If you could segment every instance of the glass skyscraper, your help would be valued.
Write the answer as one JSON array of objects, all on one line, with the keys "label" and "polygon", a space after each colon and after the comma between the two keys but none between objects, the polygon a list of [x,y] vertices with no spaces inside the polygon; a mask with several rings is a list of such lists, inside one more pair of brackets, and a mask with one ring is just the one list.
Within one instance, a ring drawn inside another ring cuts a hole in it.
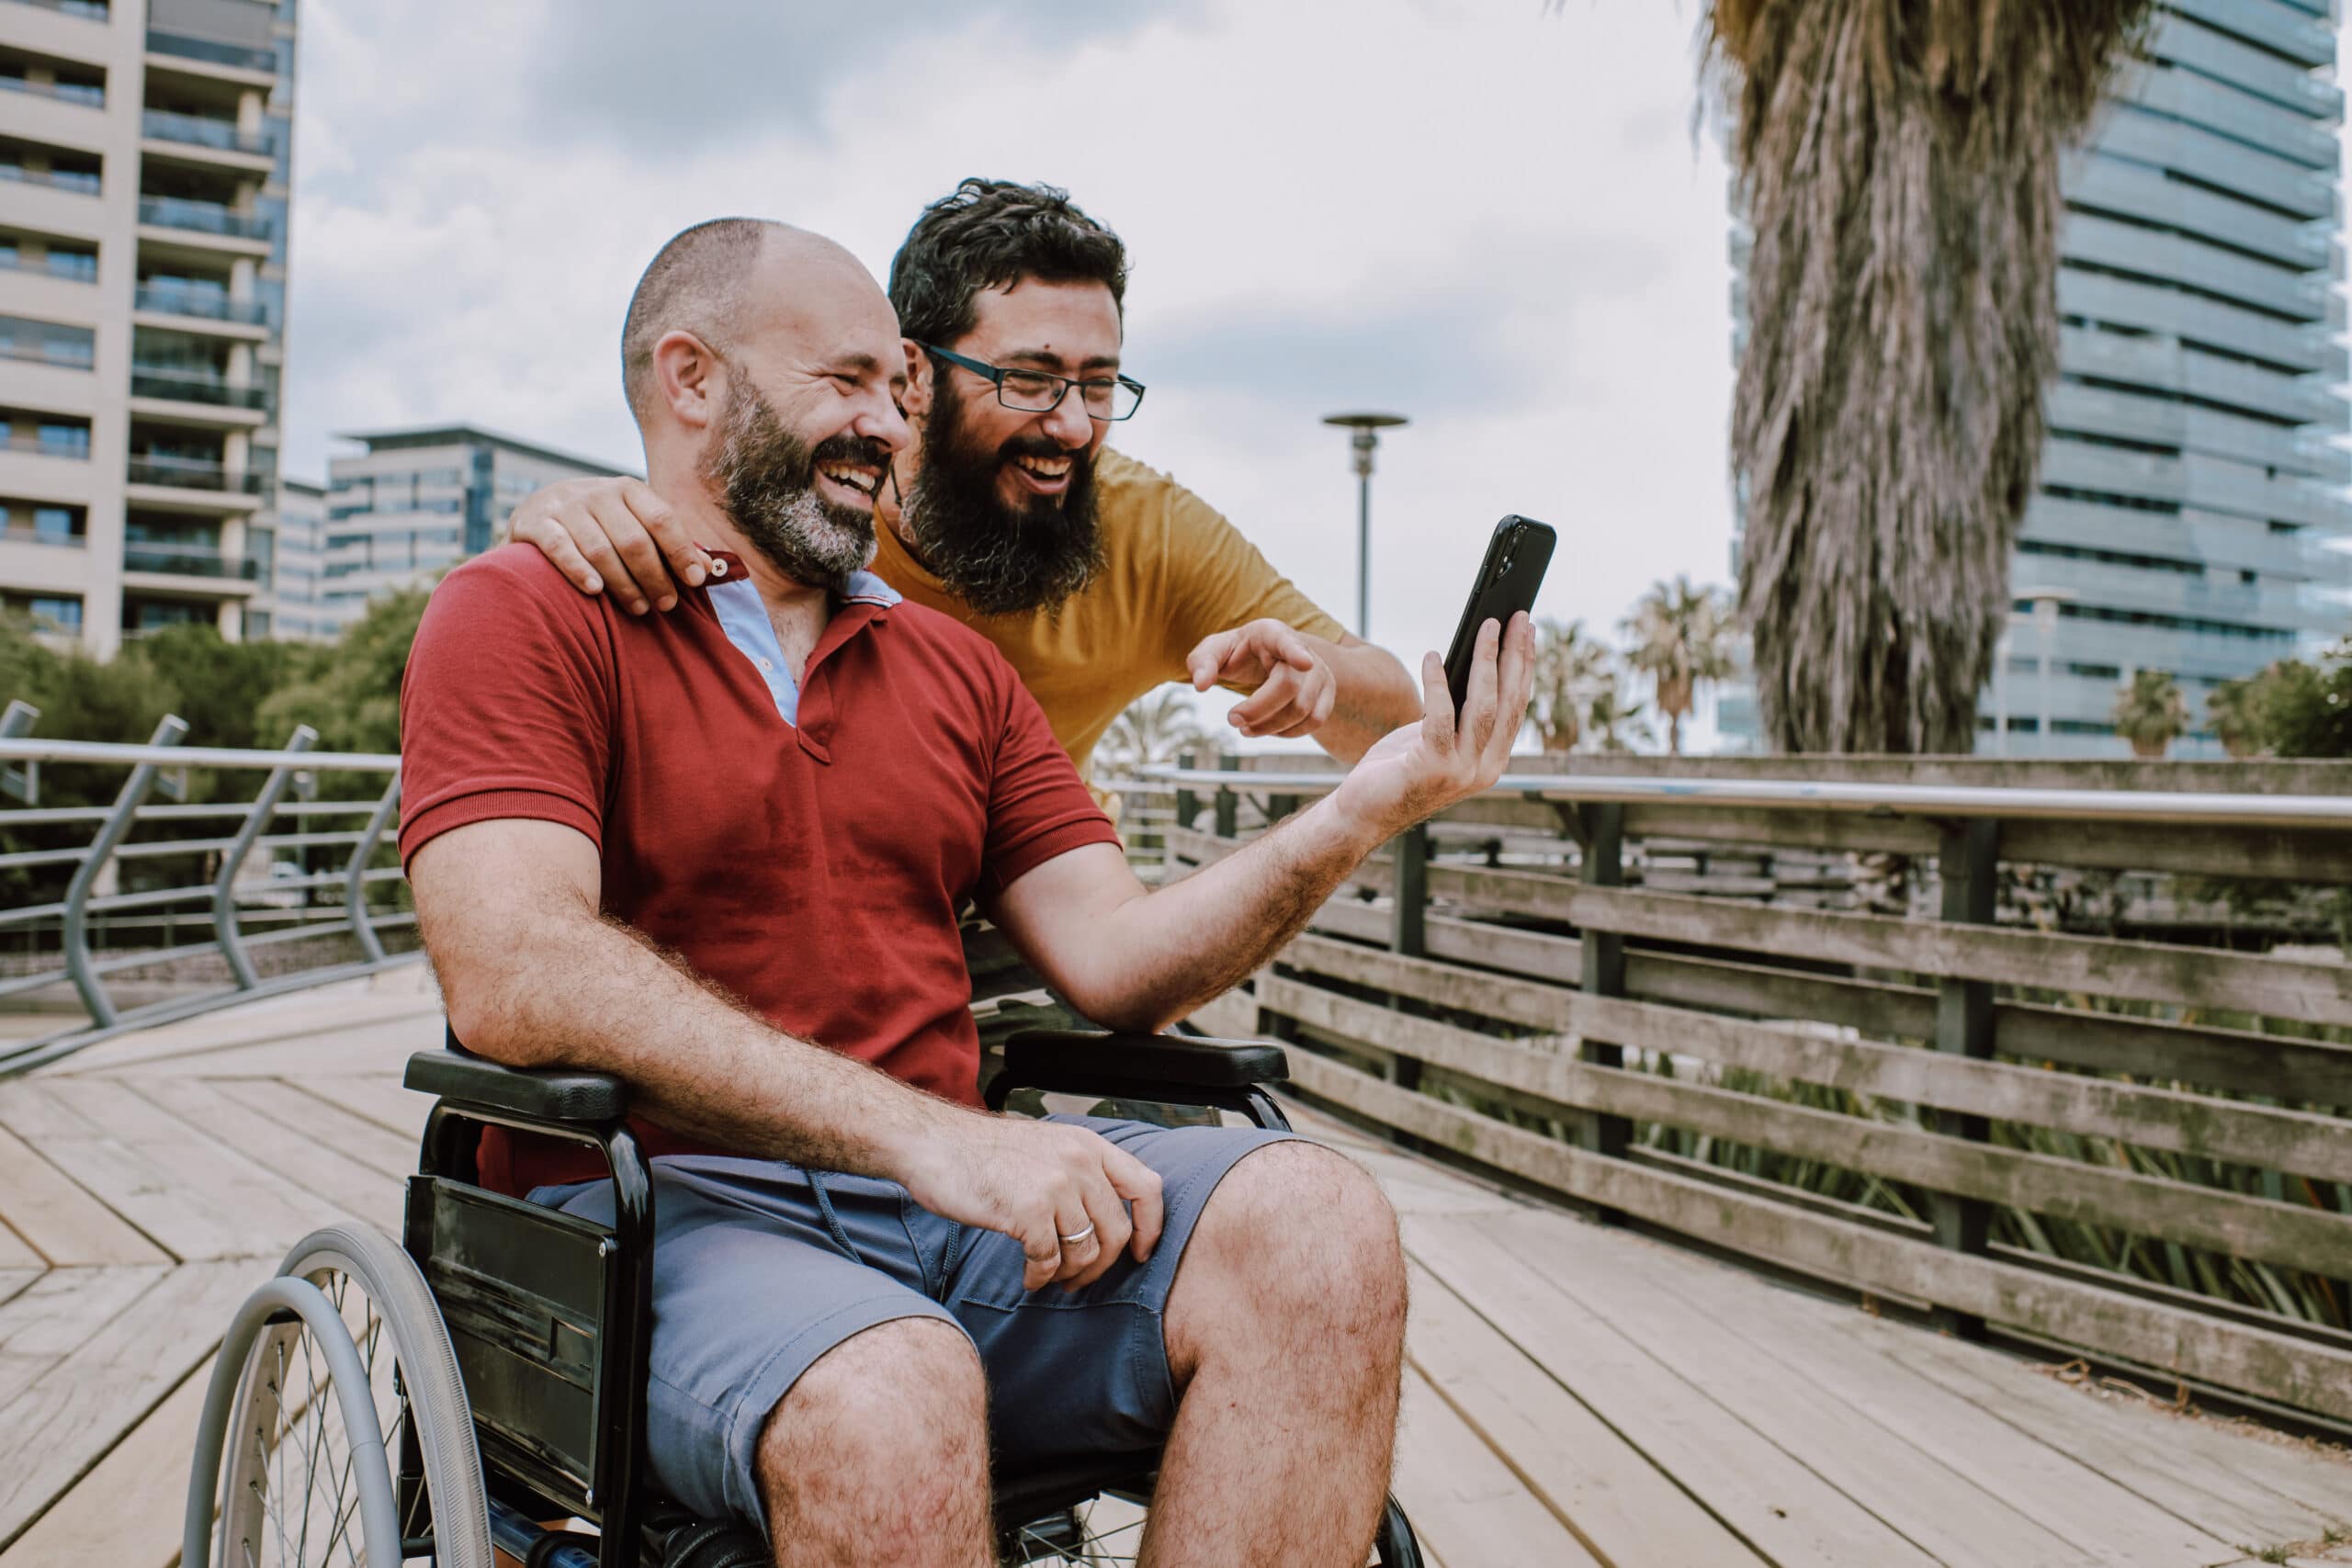
[{"label": "glass skyscraper", "polygon": [[[2057,296],[2063,319],[2061,372],[2046,396],[2049,438],[2012,568],[2014,610],[2004,656],[1980,706],[1980,750],[2025,756],[2128,756],[2110,722],[2120,690],[2138,670],[2169,671],[2188,699],[2192,728],[2174,756],[2219,756],[2205,706],[2213,687],[2352,629],[2345,601],[2347,558],[2328,547],[2352,530],[2347,481],[2344,274],[2337,175],[2344,95],[2335,83],[2335,0],[2165,0],[2144,60],[2126,70],[2087,146],[2068,160]],[[1744,694],[1724,705],[1727,730],[1754,721]]]}]

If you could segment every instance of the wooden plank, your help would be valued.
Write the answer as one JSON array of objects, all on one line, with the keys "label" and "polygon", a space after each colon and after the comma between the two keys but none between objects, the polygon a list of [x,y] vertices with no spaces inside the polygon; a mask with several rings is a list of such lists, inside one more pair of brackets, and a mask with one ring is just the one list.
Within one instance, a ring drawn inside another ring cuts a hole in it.
[{"label": "wooden plank", "polygon": [[2200,1416],[2177,1416],[2142,1401],[2066,1386],[2029,1364],[1995,1352],[1856,1314],[1845,1331],[1977,1405],[1987,1414],[2065,1451],[2119,1483],[2171,1509],[2207,1531],[2230,1543],[2316,1536],[2331,1525],[2352,1529],[2352,1465],[2286,1440],[2247,1435]]},{"label": "wooden plank", "polygon": [[[1882,1406],[1851,1404],[1825,1391],[1819,1381],[1741,1340],[1668,1291],[1609,1292],[1580,1277],[1604,1273],[1579,1222],[1532,1211],[1505,1219],[1464,1221],[1465,1228],[1522,1258],[1561,1292],[1611,1321],[1636,1322],[1671,1354],[1676,1370],[1748,1427],[1801,1459],[1810,1470],[1943,1562],[1979,1561],[2016,1568],[2069,1568],[2103,1560],[2024,1513],[2009,1499],[1921,1449]],[[2135,1568],[2201,1568],[2201,1554],[2173,1552],[2149,1560]],[[1612,1263],[1622,1248],[1607,1249]]]},{"label": "wooden plank", "polygon": [[1669,1348],[1652,1344],[1636,1323],[1617,1324],[1592,1314],[1517,1257],[1450,1222],[1406,1222],[1407,1251],[1619,1437],[1686,1489],[1702,1508],[1776,1568],[1924,1568],[1935,1560],[1787,1452],[1750,1428],[1674,1370]]},{"label": "wooden plank", "polygon": [[[1946,1484],[1943,1499],[1917,1499],[1965,1524],[1968,1551],[2007,1563],[2024,1559],[1976,1526],[2011,1509],[2064,1543],[2060,1558],[2132,1568],[2201,1568],[2224,1553],[2227,1543],[2002,1422],[1874,1348],[1859,1348],[1846,1328],[1857,1311],[1711,1264],[1666,1257],[1649,1247],[1617,1247],[1609,1268],[1594,1269],[1581,1226],[1566,1216],[1534,1213],[1510,1223],[1480,1225],[1498,1245],[1510,1245],[1566,1292],[1603,1315],[1633,1314],[1674,1347],[1678,1366],[1727,1403],[1743,1384],[1759,1403],[1749,1422],[1770,1432],[1792,1412],[1825,1397],[1845,1411],[1825,1424],[1853,1433],[1852,1443],[1817,1441],[1792,1428],[1785,1442],[1857,1497],[1886,1477],[1886,1454],[1907,1448],[1999,1506],[1991,1509]],[[1905,1502],[1878,1510],[1901,1524]],[[1910,1529],[1924,1544],[1938,1544],[1924,1529]]]},{"label": "wooden plank", "polygon": [[5,1128],[0,1126],[0,1215],[51,1264],[60,1267],[167,1262],[170,1257],[147,1237]]},{"label": "wooden plank", "polygon": [[[402,1182],[418,1168],[418,1142],[384,1128],[334,1101],[308,1092],[304,1088],[275,1078],[207,1079],[216,1091],[395,1183]],[[429,1101],[424,1096],[412,1096],[429,1111]]]},{"label": "wooden plank", "polygon": [[276,1256],[311,1229],[339,1216],[332,1204],[288,1188],[282,1180],[141,1099],[120,1080],[60,1078],[24,1083],[0,1105],[0,1121],[36,1145],[44,1156],[176,1258],[184,1260]]},{"label": "wooden plank", "polygon": [[[131,1086],[144,1098],[173,1115],[242,1151],[250,1161],[274,1176],[288,1190],[313,1195],[345,1214],[396,1231],[403,1204],[400,1178],[381,1172],[224,1093],[212,1082],[186,1077],[159,1077],[136,1080]],[[300,1238],[298,1233],[286,1238],[288,1245]]]},{"label": "wooden plank", "polygon": [[4,1551],[40,1512],[151,1413],[219,1344],[234,1307],[269,1271],[245,1262],[188,1264],[163,1274],[141,1296],[0,1407],[0,1551]]},{"label": "wooden plank", "polygon": [[1435,1550],[1455,1562],[1510,1568],[1608,1568],[1582,1546],[1469,1427],[1415,1372],[1405,1374],[1395,1486],[1419,1536],[1425,1533]]},{"label": "wooden plank", "polygon": [[1255,998],[1247,992],[1233,988],[1194,1010],[1189,1021],[1213,1038],[1254,1040],[1260,1033],[1259,1017]]},{"label": "wooden plank", "polygon": [[212,1359],[205,1359],[89,1472],[43,1512],[6,1551],[6,1568],[173,1568],[178,1559],[189,1466]]},{"label": "wooden plank", "polygon": [[1939,842],[1936,828],[1928,820],[1817,810],[1713,807],[1694,802],[1629,803],[1624,806],[1623,831],[1628,839],[1665,839],[1879,852],[1933,854]]},{"label": "wooden plank", "polygon": [[52,1269],[36,1277],[29,1286],[0,1304],[0,1414],[4,1414],[9,1401],[101,1329],[164,1276],[166,1265]]},{"label": "wooden plank", "polygon": [[401,1137],[409,1148],[412,1168],[434,1101],[432,1097],[403,1089],[397,1077],[386,1079],[374,1075],[321,1073],[292,1076],[285,1079],[305,1091],[341,1107]]},{"label": "wooden plank", "polygon": [[1434,865],[1428,872],[1430,892],[1478,907],[1503,909],[1628,935],[1758,953],[1801,953],[1809,958],[2023,986],[2243,1010],[2311,1022],[2352,1024],[2352,965],[2233,953],[2224,951],[1830,911],[1760,908],[1691,896],[1600,887],[1536,874]]},{"label": "wooden plank", "polygon": [[1613,1564],[1702,1563],[1727,1568],[1764,1562],[1694,1499],[1425,1268],[1410,1264],[1412,1309],[1407,1350],[1413,1368],[1462,1419],[1502,1456],[1522,1483],[1601,1560]]},{"label": "wooden plank", "polygon": [[[1323,1031],[1530,1094],[1568,1114],[1588,1110],[1663,1123],[2057,1218],[2095,1224],[2336,1278],[2352,1277],[2352,1216],[2055,1156],[1952,1138],[1913,1124],[1869,1120],[1627,1068],[1612,1068],[1581,1061],[1554,1043],[1504,1040],[1402,1013],[1277,976],[1261,983],[1261,1005]],[[1692,1019],[1694,1038],[1706,1021]],[[1589,1009],[1600,998],[1578,998]]]},{"label": "wooden plank", "polygon": [[1770,1076],[2131,1143],[2205,1157],[2352,1182],[2352,1122],[2322,1114],[2222,1101],[2179,1090],[2143,1087],[1824,1035],[1816,1031],[1733,1020],[1638,1000],[1587,997],[1562,988],[1494,980],[1445,965],[1306,937],[1292,944],[1283,961],[1339,978],[1528,1027],[1586,1036],[1748,1068]]},{"label": "wooden plank", "polygon": [[1296,1088],[1586,1202],[1625,1211],[1678,1232],[1842,1284],[1935,1303],[2041,1335],[2342,1419],[2352,1419],[2352,1353],[2123,1296],[2091,1285],[1986,1258],[1977,1258],[1662,1171],[1602,1157],[1451,1106],[1302,1052],[1291,1063]]}]

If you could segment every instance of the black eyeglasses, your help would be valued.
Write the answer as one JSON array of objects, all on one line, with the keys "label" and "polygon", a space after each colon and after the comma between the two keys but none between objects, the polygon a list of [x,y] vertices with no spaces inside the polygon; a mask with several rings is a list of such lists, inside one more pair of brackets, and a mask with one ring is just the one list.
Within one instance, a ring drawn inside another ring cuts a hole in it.
[{"label": "black eyeglasses", "polygon": [[1026,367],[999,367],[929,344],[918,344],[926,353],[993,381],[1000,403],[1016,412],[1045,412],[1057,409],[1074,387],[1080,391],[1082,406],[1091,419],[1110,422],[1124,421],[1135,415],[1146,390],[1144,385],[1124,375],[1081,381]]}]

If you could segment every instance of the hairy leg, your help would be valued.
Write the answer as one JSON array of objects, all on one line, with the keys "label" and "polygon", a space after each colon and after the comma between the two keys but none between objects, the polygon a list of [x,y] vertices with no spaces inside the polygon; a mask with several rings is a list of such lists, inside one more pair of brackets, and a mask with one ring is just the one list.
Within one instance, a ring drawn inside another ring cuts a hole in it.
[{"label": "hairy leg", "polygon": [[1285,1564],[1296,1568],[1362,1568],[1377,1526],[1394,1451],[1406,1309],[1405,1272],[1395,1215],[1372,1177],[1340,1155],[1303,1142],[1259,1149],[1231,1168],[1202,1213],[1170,1292],[1164,1331],[1181,1401],[1151,1509],[1142,1560],[1148,1563]]},{"label": "hairy leg", "polygon": [[989,1532],[986,1384],[969,1341],[953,1326],[929,1317],[887,1321],[852,1337],[811,1364],[770,1414],[762,1431],[755,1469],[778,1568],[852,1568],[920,1562],[947,1568],[987,1568],[994,1562]]}]

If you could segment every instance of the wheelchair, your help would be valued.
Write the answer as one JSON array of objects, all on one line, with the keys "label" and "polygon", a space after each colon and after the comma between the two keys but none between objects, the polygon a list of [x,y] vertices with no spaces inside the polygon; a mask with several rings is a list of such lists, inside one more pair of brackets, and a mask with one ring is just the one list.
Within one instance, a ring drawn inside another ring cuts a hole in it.
[{"label": "wheelchair", "polygon": [[[451,1034],[448,1050],[420,1052],[407,1065],[405,1087],[436,1097],[406,1197],[403,1246],[360,1222],[330,1226],[307,1236],[236,1313],[208,1387],[184,1520],[184,1568],[383,1568],[413,1561],[461,1568],[757,1568],[773,1561],[758,1531],[735,1521],[698,1519],[653,1495],[646,1480],[644,1444],[653,1228],[651,1173],[627,1121],[626,1086],[606,1074],[515,1070],[467,1054]],[[1279,1045],[1176,1036],[1035,1032],[1012,1036],[984,1099],[999,1111],[1015,1091],[1084,1095],[1127,1104],[1202,1107],[1284,1130],[1289,1123],[1265,1086],[1288,1076]],[[1133,1563],[1159,1460],[1157,1450],[1105,1455],[1060,1469],[992,1477],[999,1563]],[[611,1228],[479,1187],[473,1148],[484,1124],[553,1135],[598,1147],[617,1193]],[[1390,1498],[1369,1561],[1385,1568],[1418,1568],[1422,1560],[1408,1520]]]}]

